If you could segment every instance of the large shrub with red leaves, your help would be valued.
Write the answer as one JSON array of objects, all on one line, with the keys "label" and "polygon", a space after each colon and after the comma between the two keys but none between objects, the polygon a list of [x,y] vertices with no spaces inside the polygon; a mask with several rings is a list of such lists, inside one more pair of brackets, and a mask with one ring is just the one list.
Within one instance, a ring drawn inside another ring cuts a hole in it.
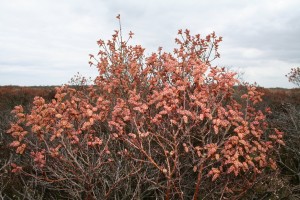
[{"label": "large shrub with red leaves", "polygon": [[173,53],[168,53],[159,48],[157,52],[146,57],[144,53],[145,49],[138,45],[132,46],[127,42],[134,34],[130,32],[128,40],[124,40],[118,30],[108,42],[98,41],[100,49],[97,56],[91,55],[90,64],[97,67],[99,74],[95,79],[94,84],[77,89],[66,85],[56,89],[55,99],[47,103],[41,96],[34,99],[32,110],[26,114],[20,105],[13,110],[16,118],[8,132],[14,139],[10,146],[16,149],[11,171],[25,175],[35,183],[51,191],[55,190],[66,198],[83,199],[111,199],[132,198],[174,199],[239,198],[255,183],[256,177],[266,169],[277,168],[271,153],[282,143],[282,132],[269,127],[264,113],[271,110],[257,110],[256,106],[261,100],[262,93],[256,90],[256,86],[246,85],[246,92],[236,99],[235,86],[240,85],[234,73],[211,64],[212,60],[219,57],[218,46],[222,39],[213,33],[203,38],[198,35],[192,36],[188,30],[178,31],[179,38],[175,40],[178,46]]}]

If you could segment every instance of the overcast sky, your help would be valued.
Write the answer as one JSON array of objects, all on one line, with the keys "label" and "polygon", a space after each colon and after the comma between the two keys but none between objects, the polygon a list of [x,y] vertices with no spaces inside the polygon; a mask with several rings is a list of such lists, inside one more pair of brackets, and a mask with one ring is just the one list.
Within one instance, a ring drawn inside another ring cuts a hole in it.
[{"label": "overcast sky", "polygon": [[121,13],[123,31],[132,31],[136,34],[131,44],[140,44],[146,48],[148,55],[160,46],[169,51],[175,47],[174,40],[178,29],[190,29],[192,33],[204,35],[214,31],[218,35],[223,37],[223,41],[220,45],[221,58],[215,61],[214,65],[225,66],[244,73],[243,80],[252,83],[257,82],[259,86],[270,87],[282,87],[289,88],[294,87],[285,76],[292,67],[300,66],[300,0],[294,0],[194,0],[76,0],[0,0],[0,85],[60,85],[68,82],[72,76],[79,72],[85,76],[96,77],[96,69],[88,67],[89,53],[97,54],[98,48],[96,41],[100,39],[107,40],[118,26],[115,16]]}]

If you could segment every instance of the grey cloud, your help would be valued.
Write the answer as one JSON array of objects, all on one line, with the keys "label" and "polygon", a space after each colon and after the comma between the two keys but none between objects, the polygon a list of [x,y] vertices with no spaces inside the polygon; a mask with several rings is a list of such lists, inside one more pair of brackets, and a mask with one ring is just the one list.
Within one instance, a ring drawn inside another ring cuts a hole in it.
[{"label": "grey cloud", "polygon": [[[265,59],[278,59],[289,62],[299,62],[300,48],[299,49],[300,41],[298,35],[300,35],[300,24],[299,22],[300,14],[297,10],[300,4],[293,3],[282,8],[283,9],[278,8],[274,10],[268,8],[269,4],[259,7],[254,7],[256,8],[250,16],[244,18],[242,23],[238,24],[229,24],[228,32],[229,30],[231,36],[230,40],[231,46],[241,46],[249,48],[258,48],[266,53]],[[290,2],[286,2],[287,5]]]},{"label": "grey cloud", "polygon": [[[224,38],[224,42],[220,45],[221,58],[214,63],[219,65],[232,66],[236,68],[240,68],[245,71],[245,76],[250,82],[256,81],[263,86],[274,87],[291,87],[284,76],[290,68],[300,64],[300,40],[298,36],[300,34],[299,11],[300,2],[291,0],[268,0],[264,1],[256,0],[239,1],[229,0],[225,1],[221,0],[208,1],[188,0],[184,1],[174,0],[154,0],[144,1],[130,0],[126,1],[120,0],[107,1],[103,0],[77,0],[53,1],[47,0],[43,1],[29,0],[25,1],[19,0],[5,0],[0,4],[0,84],[27,84],[31,85],[48,84],[62,84],[78,71],[87,75],[95,76],[96,70],[88,67],[88,53],[97,53],[96,39],[109,39],[114,29],[118,29],[118,23],[115,17],[120,12],[122,19],[123,34],[128,33],[130,29],[136,34],[132,42],[140,44],[147,48],[148,53],[156,50],[158,46],[162,46],[169,52],[175,47],[174,40],[178,29],[183,28],[191,29],[192,33],[199,33],[203,35],[213,31]],[[40,77],[31,81],[23,75]],[[6,70],[9,65],[10,71]]]}]

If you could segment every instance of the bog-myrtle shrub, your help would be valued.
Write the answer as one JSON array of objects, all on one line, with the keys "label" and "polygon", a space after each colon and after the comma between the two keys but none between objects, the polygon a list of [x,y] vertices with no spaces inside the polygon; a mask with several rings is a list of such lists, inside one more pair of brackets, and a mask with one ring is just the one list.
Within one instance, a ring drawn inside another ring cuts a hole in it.
[{"label": "bog-myrtle shrub", "polygon": [[241,84],[236,77],[236,73],[212,65],[211,61],[219,57],[218,48],[222,38],[212,33],[203,38],[199,35],[191,35],[189,30],[178,30],[178,37],[175,41],[178,47],[172,52],[164,52],[162,48],[149,56],[145,56],[145,49],[139,45],[128,45],[133,33],[129,33],[128,40],[124,40],[119,28],[106,43],[102,39],[97,42],[100,48],[98,55],[90,55],[90,65],[97,67],[99,74],[91,85],[85,85],[79,89],[66,85],[56,88],[55,99],[49,102],[40,97],[35,97],[31,111],[26,114],[21,106],[16,106],[13,111],[16,119],[7,132],[15,139],[10,145],[15,151],[12,171],[32,178],[48,189],[63,192],[70,197],[80,199],[117,199],[126,196],[130,198],[199,199],[208,196],[222,198],[237,197],[251,187],[260,173],[271,168],[276,169],[273,153],[280,144],[284,144],[282,140],[282,132],[276,129],[272,129],[266,121],[266,114],[269,110],[257,110],[255,105],[262,101],[262,94],[252,85],[244,85],[245,91],[240,98],[235,97],[236,91]]},{"label": "bog-myrtle shrub", "polygon": [[300,67],[294,67],[296,68],[291,68],[290,72],[285,76],[288,78],[289,82],[290,82],[298,86],[299,88],[300,84]]}]

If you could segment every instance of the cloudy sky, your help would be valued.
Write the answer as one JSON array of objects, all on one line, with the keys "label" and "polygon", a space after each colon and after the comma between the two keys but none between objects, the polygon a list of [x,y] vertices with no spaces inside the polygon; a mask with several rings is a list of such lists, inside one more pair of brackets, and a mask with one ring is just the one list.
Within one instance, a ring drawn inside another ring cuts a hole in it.
[{"label": "cloudy sky", "polygon": [[114,16],[121,13],[123,31],[132,31],[136,34],[131,44],[140,44],[146,48],[148,55],[160,46],[169,51],[175,47],[174,40],[178,29],[190,29],[192,33],[204,35],[214,31],[218,35],[223,37],[223,41],[220,45],[221,58],[215,61],[214,65],[225,66],[244,73],[243,80],[252,83],[257,82],[260,86],[269,87],[281,87],[290,88],[294,86],[286,80],[285,74],[289,72],[290,68],[300,66],[300,0],[294,0],[194,0],[76,0],[0,0],[0,85],[60,85],[68,82],[72,76],[79,72],[85,76],[95,77],[97,71],[88,65],[89,58],[88,54],[92,53],[96,54],[98,47],[96,43],[98,39],[109,39],[114,30],[118,28],[118,23]]}]

